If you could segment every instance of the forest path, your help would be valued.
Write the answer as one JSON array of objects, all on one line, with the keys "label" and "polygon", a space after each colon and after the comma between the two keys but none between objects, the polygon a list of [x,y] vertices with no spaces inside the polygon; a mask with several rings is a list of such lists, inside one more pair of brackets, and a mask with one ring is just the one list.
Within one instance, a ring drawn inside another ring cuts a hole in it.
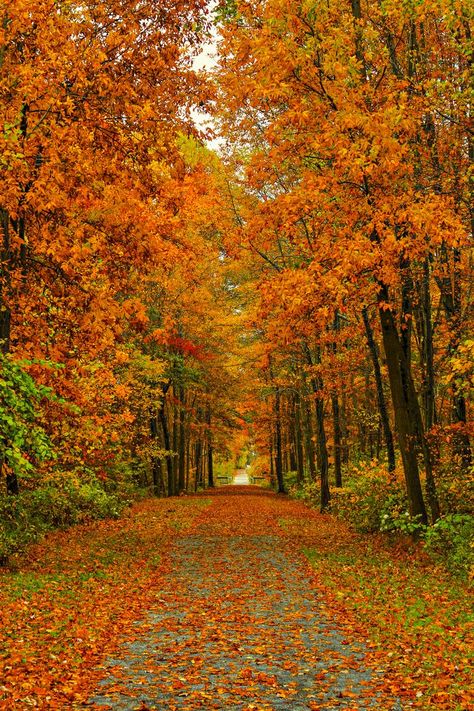
[{"label": "forest path", "polygon": [[103,678],[90,701],[94,708],[111,708],[121,711],[138,709],[183,710],[199,709],[271,710],[402,708],[373,688],[381,681],[382,671],[368,662],[369,653],[362,642],[346,639],[342,630],[326,613],[324,600],[313,584],[314,573],[288,529],[292,521],[311,520],[316,514],[299,503],[255,488],[233,486],[216,490],[210,503],[188,529],[179,532],[166,557],[167,572],[155,603],[144,618],[134,624],[132,633],[103,665]]},{"label": "forest path", "polygon": [[242,469],[238,469],[234,475],[233,484],[235,486],[245,486],[250,484],[249,477],[246,469],[244,468]]}]

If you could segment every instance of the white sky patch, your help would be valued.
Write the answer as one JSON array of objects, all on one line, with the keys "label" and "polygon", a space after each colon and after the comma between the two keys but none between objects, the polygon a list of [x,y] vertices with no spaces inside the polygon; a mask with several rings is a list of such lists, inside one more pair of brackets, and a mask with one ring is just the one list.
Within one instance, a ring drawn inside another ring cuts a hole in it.
[{"label": "white sky patch", "polygon": [[[207,71],[212,71],[217,66],[217,45],[218,33],[215,25],[211,25],[211,37],[209,41],[204,44],[202,50],[193,60],[193,66],[194,70],[198,71],[202,70]],[[193,121],[198,128],[202,130],[213,128],[213,121],[211,116],[205,112],[195,108],[192,112]],[[223,143],[222,139],[217,138],[206,142],[206,144],[209,148],[218,152]],[[217,0],[212,0],[209,4],[209,12],[211,15],[217,4]]]}]

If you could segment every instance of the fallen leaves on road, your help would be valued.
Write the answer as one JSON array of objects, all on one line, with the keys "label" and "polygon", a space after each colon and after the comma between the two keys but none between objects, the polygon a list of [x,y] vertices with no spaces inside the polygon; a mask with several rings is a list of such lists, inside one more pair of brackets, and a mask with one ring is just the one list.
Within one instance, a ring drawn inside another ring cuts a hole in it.
[{"label": "fallen leaves on road", "polygon": [[[297,501],[243,487],[208,498],[192,497],[147,501],[136,505],[123,520],[89,524],[51,535],[19,561],[17,571],[1,573],[0,709],[24,708],[65,709],[79,708],[96,694],[101,677],[108,681],[102,693],[136,700],[136,709],[153,708],[145,693],[152,679],[177,702],[175,708],[222,708],[219,699],[231,698],[243,710],[273,711],[272,699],[287,700],[287,710],[307,693],[307,709],[335,708],[360,709],[361,700],[382,694],[377,708],[389,708],[390,699],[401,698],[403,708],[465,710],[473,709],[469,671],[472,630],[467,593],[446,575],[431,567],[417,551],[391,547],[382,538],[358,536],[331,516],[321,516]],[[143,668],[135,669],[132,687],[127,669],[120,665],[125,643],[137,649],[158,631],[164,636]],[[275,648],[282,631],[271,617],[283,616],[291,643]],[[371,678],[355,677],[363,664],[371,673]],[[190,566],[180,577],[172,562]],[[319,624],[320,650],[311,636]],[[320,619],[314,615],[312,599],[317,601]],[[112,673],[105,660],[117,660]],[[354,651],[364,649],[363,662]],[[288,570],[297,582],[289,585]],[[265,612],[268,626],[260,624]],[[348,684],[339,682],[347,674]]]}]

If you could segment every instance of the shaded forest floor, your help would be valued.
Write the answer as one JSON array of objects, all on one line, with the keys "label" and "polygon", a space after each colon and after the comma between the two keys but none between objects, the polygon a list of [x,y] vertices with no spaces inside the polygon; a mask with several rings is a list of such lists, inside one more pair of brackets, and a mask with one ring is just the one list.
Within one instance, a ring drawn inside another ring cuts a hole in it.
[{"label": "shaded forest floor", "polygon": [[0,572],[0,709],[27,708],[62,709],[97,708],[136,709],[287,709],[448,709],[455,711],[473,709],[468,656],[473,643],[470,599],[464,587],[427,562],[419,551],[391,546],[384,538],[355,535],[342,523],[329,516],[321,516],[299,502],[250,487],[228,487],[209,495],[145,501],[133,507],[124,519],[89,524],[53,534],[15,562],[15,570]]}]

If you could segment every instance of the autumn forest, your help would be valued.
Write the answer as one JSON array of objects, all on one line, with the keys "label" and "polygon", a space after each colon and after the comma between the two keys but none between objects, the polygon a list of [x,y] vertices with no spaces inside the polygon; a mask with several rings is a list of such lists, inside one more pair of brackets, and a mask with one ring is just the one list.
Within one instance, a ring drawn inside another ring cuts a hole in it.
[{"label": "autumn forest", "polygon": [[[473,157],[473,7],[463,0],[2,0],[0,16],[1,193],[0,201],[0,709],[256,709],[471,709],[469,587],[472,582],[474,515]],[[175,644],[160,672],[147,651],[119,652],[125,624],[158,646],[158,629],[167,629]],[[195,615],[193,625],[173,627],[166,605]],[[196,655],[180,640],[198,633],[214,647]],[[222,612],[234,591],[240,617],[229,621]],[[274,574],[284,579],[285,598],[274,600]],[[312,630],[319,615],[326,645],[323,652]],[[299,609],[298,634],[285,599]],[[218,590],[213,605],[200,609],[210,590]],[[312,676],[304,688],[291,678]],[[236,471],[246,486],[233,486]]]}]

